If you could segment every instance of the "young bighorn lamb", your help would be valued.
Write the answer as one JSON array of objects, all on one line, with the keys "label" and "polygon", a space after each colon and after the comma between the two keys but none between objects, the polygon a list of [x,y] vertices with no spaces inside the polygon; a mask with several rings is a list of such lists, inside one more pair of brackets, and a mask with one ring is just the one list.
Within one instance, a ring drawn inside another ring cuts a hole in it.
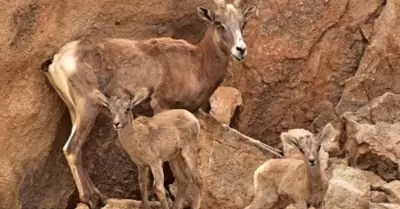
[{"label": "young bighorn lamb", "polygon": [[[197,161],[198,155],[200,126],[199,122],[195,116],[187,110],[181,109],[168,110],[157,114],[152,117],[139,117],[133,120],[132,108],[141,103],[149,97],[150,91],[146,88],[141,88],[134,96],[132,100],[129,95],[121,96],[112,96],[108,98],[97,90],[93,94],[99,99],[99,103],[107,107],[112,116],[114,129],[118,131],[119,141],[132,160],[137,165],[139,172],[139,184],[141,192],[142,204],[142,208],[149,208],[147,189],[148,180],[147,176],[149,167],[154,177],[155,192],[161,204],[163,209],[168,209],[164,188],[164,176],[162,166],[163,162],[169,161],[173,173],[177,182],[178,191],[173,206],[174,209],[182,208],[182,202],[187,192],[188,184],[187,180],[192,180],[197,191],[193,198],[192,209],[200,209],[202,186],[202,178],[199,170]],[[189,168],[187,173],[185,168]]]},{"label": "young bighorn lamb", "polygon": [[142,105],[136,113],[150,116],[167,109],[185,109],[193,113],[205,103],[223,80],[227,71],[230,56],[239,62],[247,56],[247,49],[242,33],[247,21],[255,10],[254,6],[242,8],[242,0],[234,0],[232,4],[226,4],[225,0],[213,0],[216,7],[214,11],[203,7],[197,7],[198,15],[210,25],[199,44],[193,45],[183,40],[176,40],[169,38],[158,38],[146,40],[109,39],[83,40],[72,41],[64,45],[52,59],[43,63],[42,67],[50,82],[69,109],[72,125],[70,136],[63,149],[79,193],[80,201],[86,203],[92,208],[106,203],[107,199],[93,184],[82,165],[82,149],[100,111],[100,107],[87,94],[95,89],[108,96],[116,87],[123,87],[133,94],[141,87],[145,87],[151,90],[151,101]]},{"label": "young bighorn lamb", "polygon": [[250,205],[244,209],[259,209],[284,208],[293,203],[297,209],[307,209],[308,204],[318,208],[323,208],[322,199],[317,196],[323,194],[325,188],[321,188],[324,184],[320,166],[319,152],[322,140],[331,136],[334,131],[332,126],[326,126],[316,138],[311,132],[304,129],[292,129],[287,132],[283,132],[280,137],[286,151],[289,146],[297,147],[303,155],[304,160],[292,159],[270,159],[257,168],[253,175],[254,187],[254,197]]}]

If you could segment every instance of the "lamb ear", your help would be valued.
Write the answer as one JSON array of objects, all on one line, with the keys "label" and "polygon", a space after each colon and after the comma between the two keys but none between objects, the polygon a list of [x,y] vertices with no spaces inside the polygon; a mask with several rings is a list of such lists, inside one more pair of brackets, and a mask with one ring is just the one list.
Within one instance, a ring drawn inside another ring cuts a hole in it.
[{"label": "lamb ear", "polygon": [[94,100],[96,104],[101,105],[107,108],[108,108],[109,104],[109,98],[102,93],[98,90],[94,90],[91,95],[92,99]]},{"label": "lamb ear", "polygon": [[132,100],[131,101],[131,108],[132,108],[141,103],[145,100],[150,96],[150,92],[148,88],[141,88],[140,90],[136,92]]},{"label": "lamb ear", "polygon": [[283,144],[287,144],[293,146],[298,147],[298,143],[297,139],[290,134],[286,132],[282,132],[280,136],[281,140]]},{"label": "lamb ear", "polygon": [[337,131],[333,126],[331,123],[328,123],[318,135],[318,139],[321,144],[324,141],[329,140],[336,136],[337,132]]}]

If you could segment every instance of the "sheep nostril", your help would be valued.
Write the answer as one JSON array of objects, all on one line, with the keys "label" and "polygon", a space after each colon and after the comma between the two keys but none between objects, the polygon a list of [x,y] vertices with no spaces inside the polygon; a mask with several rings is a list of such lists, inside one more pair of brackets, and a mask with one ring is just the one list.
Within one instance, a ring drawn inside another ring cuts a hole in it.
[{"label": "sheep nostril", "polygon": [[243,55],[245,53],[246,49],[247,48],[237,47],[236,48],[237,52],[238,51]]}]

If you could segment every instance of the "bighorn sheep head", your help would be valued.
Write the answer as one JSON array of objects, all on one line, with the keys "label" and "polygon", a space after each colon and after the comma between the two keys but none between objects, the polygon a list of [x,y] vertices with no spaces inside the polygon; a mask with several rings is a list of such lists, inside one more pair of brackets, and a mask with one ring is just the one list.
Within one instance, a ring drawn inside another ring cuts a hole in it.
[{"label": "bighorn sheep head", "polygon": [[282,132],[280,136],[284,147],[290,146],[293,147],[297,147],[307,160],[310,166],[314,166],[319,164],[319,153],[321,145],[324,140],[329,139],[336,133],[332,125],[328,125],[316,136],[307,130],[303,129],[292,129],[287,132]]},{"label": "bighorn sheep head", "polygon": [[212,25],[216,32],[213,34],[215,35],[214,40],[215,41],[222,46],[223,51],[227,54],[232,56],[236,61],[241,61],[245,58],[247,54],[246,45],[243,38],[243,32],[244,28],[252,13],[255,11],[256,7],[255,6],[251,6],[244,9],[241,8],[241,0],[235,0],[233,4],[226,4],[225,0],[214,0],[214,4],[217,10],[213,11],[201,6],[197,8],[199,17],[206,21],[208,23]]},{"label": "bighorn sheep head", "polygon": [[150,93],[148,88],[142,88],[135,93],[133,97],[128,91],[124,90],[122,91],[126,93],[122,96],[114,96],[108,97],[103,94],[99,91],[95,91],[93,95],[97,99],[97,103],[107,108],[110,112],[112,116],[114,129],[119,130],[123,128],[133,119],[132,110],[133,108],[141,103],[149,97]]}]

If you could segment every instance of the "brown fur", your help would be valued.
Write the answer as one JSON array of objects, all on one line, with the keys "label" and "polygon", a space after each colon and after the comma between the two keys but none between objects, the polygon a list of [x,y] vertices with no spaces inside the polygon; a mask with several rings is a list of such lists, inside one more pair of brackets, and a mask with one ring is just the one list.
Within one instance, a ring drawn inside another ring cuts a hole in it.
[{"label": "brown fur", "polygon": [[[114,126],[118,131],[119,139],[124,149],[128,154],[137,166],[139,171],[139,181],[141,193],[143,209],[149,208],[147,191],[148,181],[147,175],[149,167],[155,179],[155,192],[161,203],[163,209],[169,209],[167,202],[163,185],[164,177],[162,163],[168,161],[170,165],[177,182],[178,192],[172,209],[182,209],[182,202],[187,192],[188,184],[187,180],[193,182],[196,189],[196,194],[194,194],[192,208],[196,209],[200,208],[202,188],[202,178],[199,170],[197,161],[198,157],[200,125],[196,117],[188,111],[183,109],[166,110],[151,117],[139,117],[133,120],[132,108],[148,98],[149,94],[149,90],[145,88],[141,88],[132,100],[130,96],[121,96],[117,97],[113,96],[110,99],[98,92],[96,92],[101,104],[109,109],[113,120]],[[185,168],[189,168],[187,173]]]},{"label": "brown fur", "polygon": [[89,94],[95,90],[109,96],[116,88],[122,87],[132,94],[135,94],[139,87],[147,87],[151,93],[150,100],[137,107],[134,111],[135,113],[150,116],[168,109],[185,109],[193,112],[206,102],[210,96],[221,83],[226,73],[230,55],[237,60],[243,60],[247,52],[241,33],[246,22],[255,7],[249,7],[242,10],[239,6],[241,1],[235,1],[235,6],[230,4],[226,5],[224,0],[214,0],[217,6],[216,10],[212,11],[203,7],[198,7],[198,15],[210,24],[205,36],[198,45],[192,45],[183,40],[176,40],[169,38],[160,38],[140,41],[121,39],[89,39],[70,42],[64,45],[54,57],[52,63],[45,73],[52,85],[68,107],[73,125],[70,136],[63,149],[78,189],[80,200],[93,208],[106,203],[108,198],[99,192],[90,179],[82,166],[81,151],[101,109],[93,100]]},{"label": "brown fur", "polygon": [[[162,110],[180,108],[194,112],[206,101],[223,80],[227,68],[229,57],[221,51],[214,48],[212,41],[207,39],[212,39],[213,29],[209,29],[206,33],[205,39],[196,47],[184,41],[167,38],[154,39],[140,42],[138,41],[119,39],[108,39],[92,41],[79,42],[76,56],[78,59],[78,71],[76,77],[81,80],[82,89],[88,89],[93,88],[98,89],[108,95],[117,87],[123,87],[133,93],[140,87],[144,86],[154,91],[151,97],[151,109],[155,112],[161,112]],[[149,116],[154,113],[149,112],[139,112]]]}]

